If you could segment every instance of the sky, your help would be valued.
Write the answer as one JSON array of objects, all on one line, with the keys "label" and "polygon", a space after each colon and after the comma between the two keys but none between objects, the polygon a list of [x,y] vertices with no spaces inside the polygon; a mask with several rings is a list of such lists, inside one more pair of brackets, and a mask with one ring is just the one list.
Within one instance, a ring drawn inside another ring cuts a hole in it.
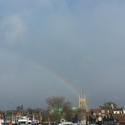
[{"label": "sky", "polygon": [[125,11],[125,0],[107,0],[103,1],[97,0],[19,0],[0,0],[0,87],[0,108],[2,109],[13,108],[18,105],[22,104],[27,107],[44,107],[46,104],[46,98],[53,96],[63,96],[70,100],[74,105],[78,105],[78,97],[81,88],[84,90],[90,106],[97,106],[104,103],[104,102],[111,101],[115,102],[123,106],[125,105],[124,94],[125,84],[125,60],[124,56],[125,52],[125,19],[124,15]]}]

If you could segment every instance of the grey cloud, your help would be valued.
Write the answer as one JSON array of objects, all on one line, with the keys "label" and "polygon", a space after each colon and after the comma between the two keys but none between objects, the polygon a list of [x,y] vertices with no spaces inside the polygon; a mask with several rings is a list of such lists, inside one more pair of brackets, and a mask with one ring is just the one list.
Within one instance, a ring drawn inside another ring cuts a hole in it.
[{"label": "grey cloud", "polygon": [[[124,61],[124,38],[125,40],[124,33],[124,5],[113,3],[103,2],[98,4],[92,8],[82,8],[82,4],[77,4],[77,7],[74,5],[75,10],[73,12],[66,2],[58,2],[42,1],[46,3],[37,4],[29,11],[28,9],[29,17],[27,17],[23,12],[19,14],[16,18],[11,17],[11,21],[8,20],[5,24],[0,26],[1,31],[5,31],[2,36],[6,36],[6,32],[9,32],[9,39],[12,44],[16,48],[15,50],[9,49],[10,46],[7,39],[4,39],[5,43],[3,54],[0,56],[0,60],[4,60],[1,63],[1,85],[2,82],[6,85],[12,84],[11,88],[14,87],[21,88],[18,96],[14,95],[18,90],[14,90],[13,96],[20,102],[25,102],[29,105],[27,101],[28,97],[30,104],[32,101],[29,95],[33,95],[35,101],[41,103],[42,103],[45,97],[54,94],[56,95],[55,88],[58,88],[58,92],[62,95],[64,90],[68,96],[73,95],[72,90],[64,85],[63,81],[56,77],[57,74],[58,77],[63,76],[63,79],[71,81],[71,85],[76,87],[77,89],[81,88],[85,88],[87,94],[91,101],[92,105],[96,105],[110,99],[115,99],[123,104],[121,92],[124,92],[124,87],[120,87],[118,91],[118,86],[124,86],[124,74],[125,68]],[[25,85],[24,95],[26,95],[24,100],[21,91]],[[43,90],[51,90],[47,93]],[[17,98],[19,97],[22,98],[21,101]],[[40,97],[42,101],[38,101]],[[50,89],[50,86],[55,86]],[[100,98],[96,96],[101,95]],[[80,6],[80,9],[77,8]]]},{"label": "grey cloud", "polygon": [[10,16],[7,16],[2,18],[1,23],[0,29],[1,33],[1,35],[0,35],[2,39],[1,42],[6,45],[11,45],[9,46],[13,45],[12,46],[16,44],[17,43],[21,42],[22,37],[23,38],[26,31],[26,27],[25,27],[21,18],[21,17],[14,15]]}]

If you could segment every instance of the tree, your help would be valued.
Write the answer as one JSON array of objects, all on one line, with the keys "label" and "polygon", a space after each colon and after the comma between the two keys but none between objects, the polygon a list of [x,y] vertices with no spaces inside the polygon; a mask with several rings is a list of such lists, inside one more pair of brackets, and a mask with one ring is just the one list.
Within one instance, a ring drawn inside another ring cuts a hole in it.
[{"label": "tree", "polygon": [[100,108],[111,109],[117,109],[121,107],[116,104],[117,103],[111,102],[108,102],[104,103],[104,104],[100,106]]},{"label": "tree", "polygon": [[23,105],[20,105],[16,107],[16,110],[19,111],[23,111],[24,110]]},{"label": "tree", "polygon": [[70,120],[71,118],[71,111],[72,113],[71,109],[71,105],[69,101],[65,101],[67,100],[63,97],[49,97],[47,100],[49,115],[50,113],[50,118],[52,121],[56,121],[59,122],[61,118],[66,118],[64,119]]}]

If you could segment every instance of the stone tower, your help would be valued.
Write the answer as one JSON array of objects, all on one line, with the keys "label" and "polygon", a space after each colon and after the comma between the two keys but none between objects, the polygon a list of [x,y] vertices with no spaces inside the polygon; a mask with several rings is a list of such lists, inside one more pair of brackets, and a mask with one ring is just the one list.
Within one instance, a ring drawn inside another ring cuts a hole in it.
[{"label": "stone tower", "polygon": [[88,111],[88,107],[87,100],[85,94],[84,95],[82,90],[81,89],[81,93],[79,97],[79,108],[82,110]]}]

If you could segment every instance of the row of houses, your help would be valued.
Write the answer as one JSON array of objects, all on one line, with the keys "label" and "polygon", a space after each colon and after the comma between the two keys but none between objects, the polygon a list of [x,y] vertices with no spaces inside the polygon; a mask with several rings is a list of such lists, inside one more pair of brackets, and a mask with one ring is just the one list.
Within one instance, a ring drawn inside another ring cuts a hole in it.
[{"label": "row of houses", "polygon": [[33,120],[33,119],[37,121],[38,123],[38,121],[41,122],[42,120],[42,112],[31,112],[33,113],[25,111],[19,111],[21,112],[17,111],[5,111],[7,112],[0,111],[0,119],[2,119],[7,122],[9,123],[10,121],[14,123],[19,119],[24,116],[26,116],[30,119]]}]

